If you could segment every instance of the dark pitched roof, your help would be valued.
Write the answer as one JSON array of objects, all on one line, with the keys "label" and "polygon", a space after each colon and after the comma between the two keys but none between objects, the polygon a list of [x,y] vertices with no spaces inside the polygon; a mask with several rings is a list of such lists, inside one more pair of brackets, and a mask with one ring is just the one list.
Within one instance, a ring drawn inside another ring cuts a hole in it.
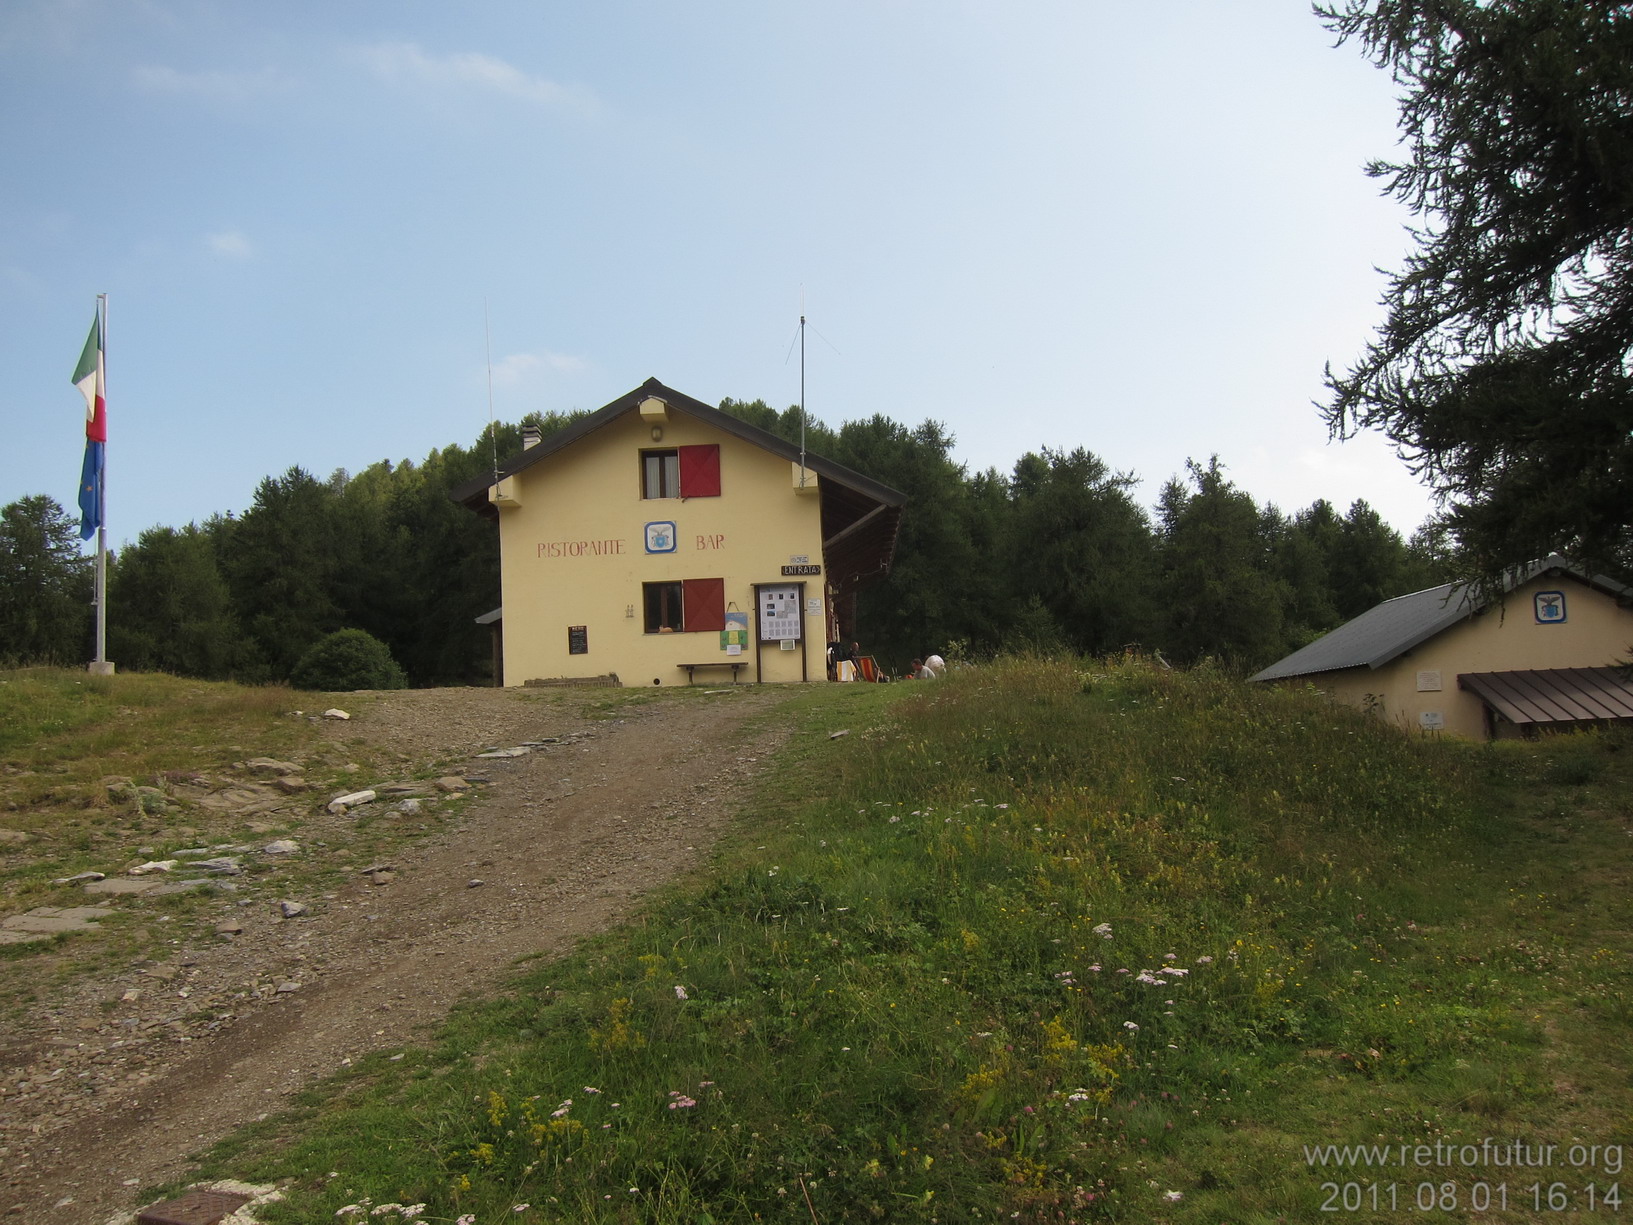
[{"label": "dark pitched roof", "polygon": [[1633,719],[1633,679],[1614,667],[1536,670],[1459,674],[1458,687],[1476,694],[1490,707],[1510,722],[1523,726],[1588,721]]},{"label": "dark pitched roof", "polygon": [[[805,466],[818,475],[825,557],[832,581],[841,588],[889,568],[906,494],[808,451],[804,455]],[[609,423],[635,410],[650,396],[663,400],[670,410],[683,413],[792,462],[801,462],[799,446],[649,378],[644,384],[499,464],[494,476],[471,481],[451,491],[452,498],[480,514],[497,514],[488,499],[488,490],[498,480],[513,475],[570,446]]]},{"label": "dark pitched roof", "polygon": [[[1387,600],[1249,678],[1254,681],[1275,680],[1358,667],[1377,668],[1493,604],[1493,599],[1479,599],[1474,588],[1464,584],[1447,584]],[[1508,571],[1501,590],[1504,595],[1540,575],[1552,573],[1571,577],[1623,600],[1633,595],[1633,590],[1607,577],[1589,575],[1557,553],[1543,560]]]}]

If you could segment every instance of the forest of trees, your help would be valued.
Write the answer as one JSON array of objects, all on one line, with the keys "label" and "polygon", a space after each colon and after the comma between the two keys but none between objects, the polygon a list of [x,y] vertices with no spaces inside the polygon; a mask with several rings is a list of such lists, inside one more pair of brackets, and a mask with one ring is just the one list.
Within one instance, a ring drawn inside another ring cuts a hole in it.
[{"label": "forest of trees", "polygon": [[[878,415],[833,429],[807,422],[809,449],[908,494],[893,571],[861,596],[856,632],[869,650],[896,669],[918,654],[1026,649],[1101,654],[1137,644],[1183,665],[1210,656],[1240,670],[1264,665],[1388,597],[1442,582],[1443,570],[1429,548],[1406,542],[1362,501],[1342,511],[1322,501],[1289,516],[1236,487],[1215,459],[1165,486],[1153,516],[1133,499],[1134,479],[1084,449],[1027,453],[1007,476],[993,469],[972,474],[952,458],[953,438],[933,420],[912,428]],[[486,432],[469,448],[451,445],[419,462],[385,463],[320,479],[298,467],[262,481],[248,510],[180,528],[153,527],[110,559],[106,654],[121,668],[254,683],[286,681],[303,653],[333,630],[360,628],[385,643],[416,687],[491,681],[489,636],[474,620],[499,603],[497,528],[450,499],[450,491],[490,470],[495,447],[502,456],[520,449],[522,424],[536,424],[547,437],[576,418],[552,414]],[[91,577],[73,522],[52,499],[34,495],[0,511],[0,664],[80,664],[90,657]],[[727,399],[721,409],[790,440],[799,437],[800,412]]]}]

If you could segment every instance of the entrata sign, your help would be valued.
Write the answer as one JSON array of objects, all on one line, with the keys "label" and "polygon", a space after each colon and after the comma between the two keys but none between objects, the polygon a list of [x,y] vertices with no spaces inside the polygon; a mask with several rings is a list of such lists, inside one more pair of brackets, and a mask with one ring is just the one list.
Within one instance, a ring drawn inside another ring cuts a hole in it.
[{"label": "entrata sign", "polygon": [[780,572],[784,576],[815,576],[821,574],[821,566],[813,564],[796,564],[792,565],[783,565]]}]

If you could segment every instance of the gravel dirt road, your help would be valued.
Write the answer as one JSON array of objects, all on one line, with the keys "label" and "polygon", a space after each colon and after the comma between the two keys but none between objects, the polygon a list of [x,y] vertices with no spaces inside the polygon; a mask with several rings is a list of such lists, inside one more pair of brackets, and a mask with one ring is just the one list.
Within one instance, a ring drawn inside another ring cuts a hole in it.
[{"label": "gravel dirt road", "polygon": [[[74,983],[0,1030],[12,1090],[0,1102],[0,1217],[41,1225],[94,1225],[131,1218],[138,1188],[185,1174],[190,1154],[283,1104],[290,1095],[367,1053],[422,1039],[460,997],[497,988],[522,956],[559,952],[626,917],[644,894],[698,865],[744,798],[747,785],[787,735],[785,723],[760,719],[782,700],[778,691],[746,687],[711,695],[667,694],[586,717],[604,691],[569,691],[547,698],[494,689],[430,690],[381,695],[336,732],[405,756],[408,765],[468,758],[462,773],[486,777],[447,829],[395,850],[383,876],[357,873],[298,917],[286,918],[270,896],[219,906],[241,933],[179,941],[173,955]],[[473,760],[485,747],[549,738],[555,741],[514,759]]]}]

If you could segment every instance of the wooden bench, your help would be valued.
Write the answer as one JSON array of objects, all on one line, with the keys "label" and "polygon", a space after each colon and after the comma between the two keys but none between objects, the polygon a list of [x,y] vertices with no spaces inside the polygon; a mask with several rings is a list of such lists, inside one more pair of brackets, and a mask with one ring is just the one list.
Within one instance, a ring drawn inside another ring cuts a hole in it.
[{"label": "wooden bench", "polygon": [[675,665],[687,672],[689,686],[694,683],[694,672],[699,669],[720,668],[730,668],[732,676],[732,683],[736,685],[739,670],[748,666],[749,661],[738,659],[727,659],[698,663],[683,663]]}]

